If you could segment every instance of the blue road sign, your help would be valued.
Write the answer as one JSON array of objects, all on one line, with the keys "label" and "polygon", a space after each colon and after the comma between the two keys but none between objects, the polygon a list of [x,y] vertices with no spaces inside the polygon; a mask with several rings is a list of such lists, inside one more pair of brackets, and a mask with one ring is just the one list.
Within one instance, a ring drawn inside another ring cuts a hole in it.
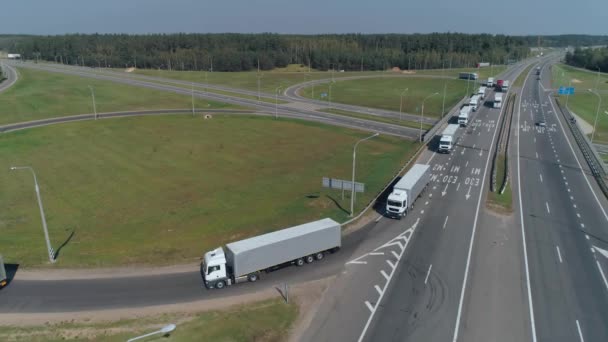
[{"label": "blue road sign", "polygon": [[575,88],[573,87],[565,87],[563,86],[559,88],[558,93],[558,94],[563,95],[573,95],[575,91]]},{"label": "blue road sign", "polygon": [[321,95],[319,96],[323,97],[327,97],[327,93],[321,93]]}]

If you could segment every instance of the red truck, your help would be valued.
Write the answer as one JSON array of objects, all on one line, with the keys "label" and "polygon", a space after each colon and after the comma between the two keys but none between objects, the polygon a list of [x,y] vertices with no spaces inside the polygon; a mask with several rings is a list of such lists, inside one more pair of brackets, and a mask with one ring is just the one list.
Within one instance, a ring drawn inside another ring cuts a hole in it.
[{"label": "red truck", "polygon": [[501,91],[504,83],[504,80],[497,80],[496,85],[495,84],[496,91]]}]

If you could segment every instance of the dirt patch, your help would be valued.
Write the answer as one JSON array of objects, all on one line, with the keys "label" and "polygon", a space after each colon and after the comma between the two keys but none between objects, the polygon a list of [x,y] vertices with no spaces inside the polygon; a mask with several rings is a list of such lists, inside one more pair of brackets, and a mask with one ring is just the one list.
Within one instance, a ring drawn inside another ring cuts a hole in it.
[{"label": "dirt patch", "polygon": [[309,285],[300,288],[296,290],[295,302],[298,307],[298,316],[291,329],[288,341],[292,342],[296,342],[301,340],[303,334],[310,325],[322,301],[323,295],[329,287],[329,285],[335,278],[331,277],[329,278],[323,279],[311,282]]},{"label": "dirt patch", "polygon": [[571,81],[573,81],[571,82],[576,84],[579,83],[583,83],[583,81],[573,78]]},{"label": "dirt patch", "polygon": [[131,73],[137,69],[133,67],[131,67],[124,70],[126,71],[124,72]]}]

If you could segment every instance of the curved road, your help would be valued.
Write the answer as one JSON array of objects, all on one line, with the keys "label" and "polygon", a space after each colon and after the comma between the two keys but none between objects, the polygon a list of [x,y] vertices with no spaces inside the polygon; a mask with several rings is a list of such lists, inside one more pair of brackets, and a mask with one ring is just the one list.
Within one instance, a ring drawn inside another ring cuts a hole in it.
[{"label": "curved road", "polygon": [[0,92],[4,91],[10,87],[15,84],[15,83],[18,79],[18,74],[16,70],[11,66],[5,63],[0,63],[0,65],[7,78],[6,80],[1,83],[0,84]]}]

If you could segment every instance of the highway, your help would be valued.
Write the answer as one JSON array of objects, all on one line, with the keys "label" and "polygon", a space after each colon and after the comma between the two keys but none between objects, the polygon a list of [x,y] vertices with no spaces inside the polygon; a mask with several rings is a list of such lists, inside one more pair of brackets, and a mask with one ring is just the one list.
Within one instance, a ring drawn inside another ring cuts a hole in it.
[{"label": "highway", "polygon": [[0,83],[0,92],[1,92],[11,87],[18,79],[18,74],[16,70],[10,65],[4,63],[0,63],[0,67],[1,66],[6,78],[7,78],[4,82]]},{"label": "highway", "polygon": [[[497,317],[491,315],[493,326],[488,326],[478,321],[484,318],[478,311],[494,312],[503,305],[503,316],[512,316],[514,312],[524,312],[526,305],[517,260],[513,268],[505,271],[505,275],[516,275],[503,284],[504,288],[512,289],[508,296],[486,302],[477,298],[485,298],[484,291],[471,291],[482,283],[491,285],[502,280],[481,264],[488,258],[495,259],[518,247],[512,242],[495,255],[486,249],[496,243],[495,232],[487,232],[488,227],[495,226],[497,230],[509,230],[500,219],[485,213],[484,199],[488,183],[490,149],[496,137],[501,110],[485,107],[476,112],[467,129],[461,129],[456,149],[450,155],[441,155],[429,150],[418,161],[431,165],[433,172],[432,184],[426,194],[418,200],[414,211],[401,221],[379,218],[373,230],[377,236],[374,247],[370,249],[367,244],[356,250],[356,258],[350,260],[328,294],[305,337],[306,341],[411,341],[486,340],[497,331],[509,331],[508,340],[525,341],[527,329],[525,316],[518,316],[515,330],[508,320],[501,323]],[[504,78],[513,80],[527,65],[519,65],[509,71]],[[471,336],[486,336],[480,340]],[[485,99],[492,99],[494,95],[490,94]]]},{"label": "highway", "polygon": [[[522,92],[520,109],[518,113],[519,140],[517,152],[517,176],[519,188],[519,224],[524,234],[529,268],[531,304],[527,313],[534,316],[533,329],[535,333],[533,341],[608,341],[608,283],[604,275],[608,273],[608,254],[601,253],[608,248],[608,203],[592,177],[584,158],[577,146],[562,115],[551,96],[550,64],[542,64],[542,77],[540,81],[533,74],[528,77]],[[545,120],[546,128],[535,125],[539,120]]]}]

